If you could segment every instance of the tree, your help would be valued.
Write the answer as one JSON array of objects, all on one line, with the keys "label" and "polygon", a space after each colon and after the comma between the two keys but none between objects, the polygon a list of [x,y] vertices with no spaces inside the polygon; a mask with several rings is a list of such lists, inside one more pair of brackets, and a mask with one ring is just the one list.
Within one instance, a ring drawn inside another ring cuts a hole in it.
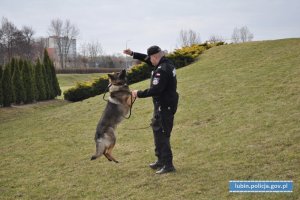
[{"label": "tree", "polygon": [[[16,103],[16,104],[20,104],[20,103],[25,101],[25,92],[21,69],[21,66],[17,64],[16,64],[12,78],[13,87],[14,93],[14,99]],[[16,61],[15,61],[16,63],[18,62]]]},{"label": "tree", "polygon": [[35,97],[34,90],[34,83],[32,77],[33,76],[31,64],[27,61],[24,61],[23,72],[23,78],[24,86],[26,94],[26,98],[24,103],[31,103],[33,102]]},{"label": "tree", "polygon": [[53,84],[53,80],[51,68],[51,61],[46,50],[44,52],[43,66],[44,64],[46,74],[45,79],[46,83],[47,81],[48,87],[48,99],[54,99],[55,95],[56,97]]},{"label": "tree", "polygon": [[23,37],[23,45],[21,46],[22,50],[21,50],[23,57],[23,58],[31,60],[34,59],[34,43],[33,36],[35,32],[32,28],[32,27],[27,26],[23,26],[22,30],[21,30]]},{"label": "tree", "polygon": [[11,72],[10,65],[8,64],[6,64],[3,74],[2,80],[3,96],[3,106],[6,107],[10,107],[12,102],[13,102],[13,91],[11,77]]},{"label": "tree", "polygon": [[38,59],[36,63],[35,70],[35,79],[37,87],[38,95],[38,99],[36,100],[46,100],[47,98],[46,87],[45,83],[45,79],[43,71],[44,66],[41,63],[39,59]]},{"label": "tree", "polygon": [[103,53],[103,50],[101,44],[97,41],[98,42],[94,42],[88,43],[87,47],[88,51],[88,54],[91,62],[93,63],[94,67],[97,67],[97,62],[98,62],[100,57]]},{"label": "tree", "polygon": [[61,91],[58,80],[57,78],[55,69],[52,60],[51,63],[50,68],[51,70],[53,83],[51,84],[53,84],[55,97],[58,96],[62,95],[61,94]]},{"label": "tree", "polygon": [[252,33],[250,31],[247,26],[243,26],[240,30],[240,35],[242,43],[243,42],[252,41],[253,37],[254,37]]},{"label": "tree", "polygon": [[37,49],[35,48],[33,36],[34,32],[32,28],[27,26],[22,26],[24,27],[20,30],[11,22],[6,18],[3,17],[0,29],[0,63],[6,63],[10,61],[13,57],[17,57],[25,59],[30,59],[32,60],[36,54]]},{"label": "tree", "polygon": [[188,30],[181,30],[179,36],[179,42],[181,47],[190,46],[194,45],[195,44],[200,44],[201,42],[200,38],[200,34],[199,34],[194,31],[190,29]]},{"label": "tree", "polygon": [[32,74],[33,91],[34,95],[34,100],[36,100],[36,102],[39,98],[39,92],[37,87],[36,72],[36,67],[35,69],[36,65],[31,63],[30,62],[30,66]]},{"label": "tree", "polygon": [[50,99],[51,96],[49,86],[49,82],[47,76],[48,76],[46,70],[46,66],[45,68],[44,64],[40,65],[42,66],[42,71],[44,79],[43,79],[45,86],[46,99]]},{"label": "tree", "polygon": [[3,63],[7,63],[13,56],[13,47],[15,34],[17,30],[16,26],[10,22],[9,23],[8,19],[3,17],[0,31],[0,40],[2,55],[2,61]]},{"label": "tree", "polygon": [[232,42],[234,43],[238,43],[240,40],[240,32],[238,28],[236,26],[233,31],[232,37],[230,38],[232,38]]},{"label": "tree", "polygon": [[208,41],[210,43],[215,43],[224,42],[224,40],[221,36],[215,35],[211,35]]},{"label": "tree", "polygon": [[79,34],[79,30],[75,25],[71,24],[70,20],[66,20],[64,24],[61,19],[54,19],[53,21],[52,19],[49,29],[49,33],[53,36],[55,37],[56,44],[58,48],[58,54],[60,61],[61,68],[65,68],[68,60],[68,58],[70,47],[72,43],[76,38]]},{"label": "tree", "polygon": [[252,40],[254,36],[250,31],[247,26],[243,26],[243,27],[239,29],[239,28],[236,27],[233,32],[232,37],[232,42],[234,43],[245,42],[252,41]]},{"label": "tree", "polygon": [[51,97],[53,98],[61,95],[61,92],[55,70],[54,65],[49,56],[47,51],[45,49],[44,54],[44,65],[47,66],[47,71],[49,78],[49,89],[52,90],[51,94],[53,95]]},{"label": "tree", "polygon": [[0,108],[2,106],[3,102],[3,92],[2,89],[3,91],[2,86],[2,76],[3,72],[1,64],[0,67]]}]

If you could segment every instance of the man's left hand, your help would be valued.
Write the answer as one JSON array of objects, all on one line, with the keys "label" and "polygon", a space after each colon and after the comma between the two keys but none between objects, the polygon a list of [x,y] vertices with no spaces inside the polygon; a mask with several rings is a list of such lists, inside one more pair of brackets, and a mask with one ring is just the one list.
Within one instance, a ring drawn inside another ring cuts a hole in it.
[{"label": "man's left hand", "polygon": [[139,97],[137,95],[138,90],[133,90],[132,92],[132,96],[135,98]]}]

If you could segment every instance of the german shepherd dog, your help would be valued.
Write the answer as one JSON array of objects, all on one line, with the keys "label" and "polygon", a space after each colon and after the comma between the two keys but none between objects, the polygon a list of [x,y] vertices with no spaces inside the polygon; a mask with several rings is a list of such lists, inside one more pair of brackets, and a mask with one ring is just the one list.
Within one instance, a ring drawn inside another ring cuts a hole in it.
[{"label": "german shepherd dog", "polygon": [[110,95],[108,99],[108,102],[104,111],[97,126],[95,136],[96,149],[96,153],[91,158],[92,161],[99,157],[103,154],[109,161],[114,161],[115,163],[119,163],[112,155],[112,151],[116,143],[116,136],[115,131],[117,126],[125,117],[128,113],[131,108],[133,101],[130,90],[126,82],[126,70],[122,70],[121,72],[110,74],[108,74],[109,80],[109,89]]}]

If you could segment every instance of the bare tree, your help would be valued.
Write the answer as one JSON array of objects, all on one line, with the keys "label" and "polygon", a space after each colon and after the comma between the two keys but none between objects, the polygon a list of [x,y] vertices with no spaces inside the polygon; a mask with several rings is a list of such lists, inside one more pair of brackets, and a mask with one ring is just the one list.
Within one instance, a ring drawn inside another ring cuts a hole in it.
[{"label": "bare tree", "polygon": [[83,63],[84,67],[87,67],[88,61],[88,50],[87,45],[86,43],[82,43],[80,47],[80,57],[79,55],[80,59],[80,62]]},{"label": "bare tree", "polygon": [[33,29],[32,28],[28,26],[24,26],[21,30],[16,27],[12,22],[8,21],[8,19],[3,17],[0,29],[0,64],[2,63],[3,64],[8,62],[11,58],[16,57],[30,60],[34,60],[38,56],[38,52],[36,47],[37,43],[33,37],[34,33],[35,33]]},{"label": "bare tree", "polygon": [[61,19],[56,19],[52,20],[50,25],[49,30],[50,35],[55,37],[56,39],[56,43],[58,51],[58,54],[60,61],[61,68],[65,68],[68,60],[68,58],[70,47],[72,43],[76,38],[79,34],[79,30],[75,25],[71,24],[70,20],[66,20],[64,24]]},{"label": "bare tree", "polygon": [[34,50],[35,57],[37,57],[41,58],[43,56],[46,45],[46,39],[41,37],[40,38],[36,38],[33,46]]},{"label": "bare tree", "polygon": [[247,26],[243,26],[243,27],[239,29],[239,28],[236,27],[233,32],[232,37],[232,42],[234,43],[245,42],[252,41],[252,40],[254,36],[250,31]]},{"label": "bare tree", "polygon": [[0,31],[0,39],[1,57],[2,62],[4,63],[11,59],[13,56],[13,50],[14,40],[17,30],[16,26],[12,23],[8,21],[8,19],[3,17]]},{"label": "bare tree", "polygon": [[179,42],[181,47],[188,46],[192,46],[193,44],[197,44],[201,43],[200,36],[200,34],[199,34],[194,31],[190,29],[191,30],[181,30],[179,34]]},{"label": "bare tree", "polygon": [[233,43],[238,43],[240,40],[240,30],[236,27],[235,27],[231,38]]},{"label": "bare tree", "polygon": [[208,41],[209,43],[213,43],[224,42],[224,38],[223,40],[222,36],[215,35],[211,35]]},{"label": "bare tree", "polygon": [[91,62],[93,63],[94,67],[97,67],[97,62],[99,62],[100,57],[103,53],[103,50],[101,44],[98,41],[94,42],[88,43],[87,47],[89,56]]},{"label": "bare tree", "polygon": [[253,37],[254,37],[252,33],[250,31],[247,26],[243,26],[240,30],[240,35],[242,43],[243,42],[252,41]]},{"label": "bare tree", "polygon": [[24,45],[22,47],[22,52],[27,59],[33,59],[34,57],[34,50],[33,45],[34,47],[34,41],[33,36],[35,32],[34,31],[31,27],[27,26],[23,26],[22,31],[24,39]]}]

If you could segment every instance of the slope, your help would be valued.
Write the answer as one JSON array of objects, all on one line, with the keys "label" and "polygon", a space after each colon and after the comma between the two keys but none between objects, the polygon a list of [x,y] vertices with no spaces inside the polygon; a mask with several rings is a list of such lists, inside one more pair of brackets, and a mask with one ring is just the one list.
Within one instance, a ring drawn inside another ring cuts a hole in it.
[{"label": "slope", "polygon": [[[93,162],[89,160],[95,148],[93,139],[95,128],[106,102],[102,101],[102,95],[77,103],[67,103],[60,101],[25,108],[21,107],[0,110],[0,152],[1,164],[0,183],[1,199],[184,199],[299,199],[300,150],[300,39],[286,39],[274,41],[255,42],[233,45],[228,45],[212,48],[201,55],[198,62],[177,71],[180,102],[172,135],[172,143],[176,173],[157,176],[147,165],[155,159],[153,151],[153,137],[150,129],[129,130],[149,125],[152,114],[151,99],[138,99],[134,105],[132,117],[119,125],[117,144],[112,154],[121,162],[117,164],[109,162],[103,157]],[[294,180],[294,192],[286,194],[233,194],[228,192],[228,180]],[[148,80],[131,86],[132,89],[142,89],[149,85]]]}]

